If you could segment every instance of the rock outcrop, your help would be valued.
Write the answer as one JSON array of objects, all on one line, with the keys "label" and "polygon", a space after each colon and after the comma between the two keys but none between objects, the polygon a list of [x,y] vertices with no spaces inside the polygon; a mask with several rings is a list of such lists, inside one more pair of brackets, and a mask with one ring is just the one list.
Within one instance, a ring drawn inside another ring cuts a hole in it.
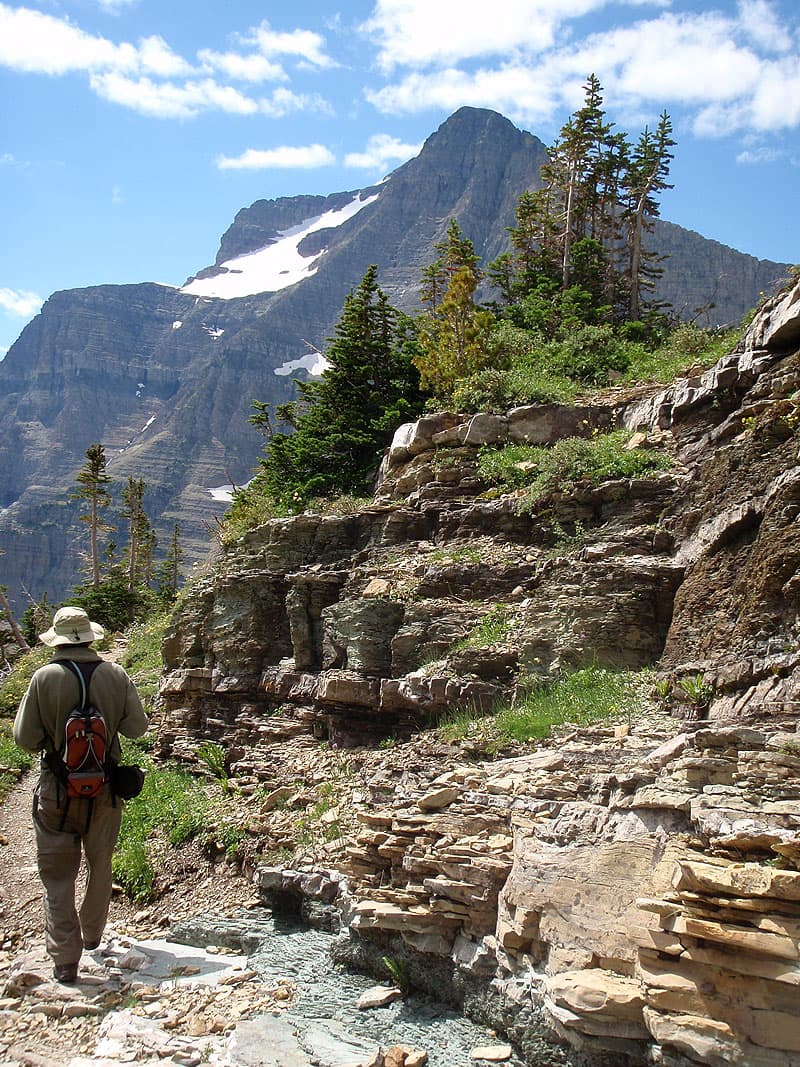
[{"label": "rock outcrop", "polygon": [[[400,429],[387,456],[373,506],[347,516],[300,515],[249,531],[184,601],[165,644],[162,746],[188,760],[201,737],[224,743],[232,774],[275,784],[275,765],[317,737],[352,753],[353,796],[332,818],[358,820],[358,832],[327,844],[318,856],[330,870],[261,870],[261,888],[339,904],[348,936],[341,955],[368,967],[387,954],[404,962],[413,983],[445,992],[500,1028],[531,1058],[543,1031],[566,1043],[565,1063],[800,1065],[800,655],[799,651],[800,363],[798,286],[764,306],[739,348],[710,369],[666,388],[614,392],[584,408],[530,407],[498,415],[439,414]],[[555,737],[491,758],[479,741],[420,749],[404,739],[455,706],[479,712],[516,695],[520,682],[590,665],[634,669],[656,664],[638,717],[591,727],[563,726]],[[517,442],[546,443],[619,427],[671,455],[672,467],[652,477],[566,488],[531,506],[517,493],[486,496],[475,462],[479,447]]]},{"label": "rock outcrop", "polygon": [[[84,541],[70,494],[89,445],[100,440],[106,446],[111,476],[120,488],[130,475],[146,478],[146,508],[164,542],[178,519],[187,561],[206,557],[209,527],[224,507],[210,490],[248,481],[261,445],[248,422],[253,399],[277,405],[292,398],[295,378],[311,369],[340,315],[345,296],[373,262],[379,266],[379,281],[393,305],[415,310],[420,269],[429,263],[451,217],[456,217],[485,263],[504,250],[519,194],[536,183],[546,155],[543,143],[493,112],[464,107],[427,140],[420,155],[399,168],[380,186],[322,197],[302,196],[257,202],[240,212],[222,239],[217,260],[178,289],[162,285],[105,285],[54,294],[0,363],[0,543],[5,551],[2,577],[18,604],[23,584],[38,599],[45,591],[55,603],[75,584]],[[657,220],[653,240],[671,252],[658,295],[692,317],[697,305],[713,305],[710,322],[738,321],[786,273],[787,265],[757,260]],[[283,259],[253,280],[245,256],[290,246],[293,274]],[[308,230],[294,249],[291,235]]]}]

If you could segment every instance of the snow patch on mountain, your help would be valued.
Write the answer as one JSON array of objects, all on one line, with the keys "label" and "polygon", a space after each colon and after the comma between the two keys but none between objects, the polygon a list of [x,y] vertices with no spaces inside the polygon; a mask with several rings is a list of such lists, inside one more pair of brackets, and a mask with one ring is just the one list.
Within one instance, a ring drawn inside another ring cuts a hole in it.
[{"label": "snow patch on mountain", "polygon": [[227,261],[220,266],[221,274],[192,281],[179,290],[186,294],[219,299],[233,299],[282,290],[315,274],[324,249],[312,257],[303,257],[299,251],[299,246],[305,237],[320,230],[339,227],[378,198],[379,193],[362,200],[359,195],[341,209],[330,210],[279,233],[279,237],[262,249]]},{"label": "snow patch on mountain", "polygon": [[330,365],[328,361],[321,352],[313,351],[306,355],[297,359],[286,362],[274,370],[274,375],[284,376],[288,375],[294,371],[302,369],[306,370],[310,376],[316,377],[320,377]]}]

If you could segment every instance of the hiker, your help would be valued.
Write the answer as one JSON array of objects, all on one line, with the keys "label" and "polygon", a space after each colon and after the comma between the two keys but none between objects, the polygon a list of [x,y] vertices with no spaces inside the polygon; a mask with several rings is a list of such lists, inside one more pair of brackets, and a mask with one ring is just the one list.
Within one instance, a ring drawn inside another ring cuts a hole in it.
[{"label": "hiker", "polygon": [[[101,772],[92,788],[99,789],[96,795],[68,795],[65,767],[59,755],[64,752],[67,720],[74,708],[89,705],[99,710],[104,721],[108,753],[114,762],[120,759],[118,732],[131,739],[143,735],[149,724],[134,684],[120,665],[102,660],[90,645],[105,633],[81,608],[69,606],[57,610],[51,627],[38,638],[55,651],[51,662],[35,671],[18,710],[13,727],[14,741],[28,752],[42,752],[41,775],[32,800],[39,875],[44,887],[46,946],[54,964],[54,976],[58,982],[76,982],[81,951],[97,949],[102,938],[110,902],[112,885],[111,860],[120,829],[122,805]],[[82,852],[87,860],[87,883],[80,911],[76,911],[75,893]],[[86,685],[85,698],[79,674]]]}]

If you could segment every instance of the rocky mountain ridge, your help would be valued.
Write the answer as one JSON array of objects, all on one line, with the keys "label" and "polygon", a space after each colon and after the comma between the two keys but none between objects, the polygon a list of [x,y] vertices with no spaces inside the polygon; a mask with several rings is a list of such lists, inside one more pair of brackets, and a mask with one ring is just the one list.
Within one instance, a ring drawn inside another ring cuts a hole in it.
[{"label": "rocky mountain ridge", "polygon": [[[188,560],[205,558],[210,528],[224,507],[209,490],[249,480],[261,443],[247,421],[253,398],[275,404],[292,398],[294,377],[314,364],[340,313],[344,297],[372,262],[379,265],[379,282],[396,306],[414,308],[420,267],[429,262],[450,218],[455,216],[485,261],[503,251],[519,194],[535,184],[546,152],[542,143],[493,112],[464,107],[429,138],[419,156],[400,167],[380,186],[323,197],[299,197],[257,202],[240,212],[222,239],[216,261],[177,289],[159,285],[103,286],[54,294],[0,363],[0,543],[4,549],[3,578],[18,604],[22,588],[57,601],[75,582],[84,536],[69,495],[89,444],[100,440],[106,445],[111,476],[119,486],[131,475],[144,477],[149,487],[145,502],[163,541],[179,519]],[[786,265],[757,260],[660,221],[653,236],[657,246],[671,253],[659,295],[687,314],[713,303],[709,321],[737,321],[785,272]],[[265,269],[258,255],[277,256],[267,280],[256,281],[244,295],[233,295],[249,269]],[[217,286],[228,286],[226,298],[214,295]]]},{"label": "rocky mountain ridge", "polygon": [[[309,910],[333,899],[345,928],[339,955],[375,970],[384,956],[402,961],[413,984],[436,989],[507,1033],[534,1064],[549,1039],[553,1064],[800,1065],[796,987],[800,981],[800,586],[800,454],[800,284],[762,308],[738,349],[709,370],[663,388],[613,392],[582,408],[543,406],[475,417],[443,412],[402,428],[394,438],[373,507],[343,516],[302,515],[251,530],[185,598],[164,647],[161,743],[163,752],[192,761],[201,738],[225,745],[229,772],[245,791],[266,783],[273,791],[261,807],[260,834],[280,849],[297,830],[281,808],[297,793],[297,762],[323,738],[350,766],[351,790],[343,789],[328,822],[361,828],[300,854],[296,867],[262,867],[256,877],[264,893],[295,894]],[[590,664],[637,669],[655,663],[660,681],[634,717],[588,728],[564,727],[554,738],[491,757],[478,737],[453,744],[413,741],[418,729],[457,705],[477,713],[514,694],[525,677],[549,678]],[[613,427],[634,431],[632,446],[662,447],[672,458],[672,468],[655,476],[567,488],[523,511],[514,492],[487,499],[474,462],[478,448],[510,442],[548,443]],[[462,641],[498,605],[511,621],[504,635],[485,643]]]}]

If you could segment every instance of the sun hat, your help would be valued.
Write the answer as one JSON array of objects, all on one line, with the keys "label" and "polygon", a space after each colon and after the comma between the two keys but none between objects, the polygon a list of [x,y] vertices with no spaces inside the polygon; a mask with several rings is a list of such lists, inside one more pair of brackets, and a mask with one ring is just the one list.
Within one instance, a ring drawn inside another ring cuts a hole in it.
[{"label": "sun hat", "polygon": [[39,640],[47,646],[56,647],[63,645],[85,643],[104,638],[105,632],[103,627],[89,620],[88,616],[82,608],[71,606],[59,608],[54,617],[52,628],[39,635]]}]

